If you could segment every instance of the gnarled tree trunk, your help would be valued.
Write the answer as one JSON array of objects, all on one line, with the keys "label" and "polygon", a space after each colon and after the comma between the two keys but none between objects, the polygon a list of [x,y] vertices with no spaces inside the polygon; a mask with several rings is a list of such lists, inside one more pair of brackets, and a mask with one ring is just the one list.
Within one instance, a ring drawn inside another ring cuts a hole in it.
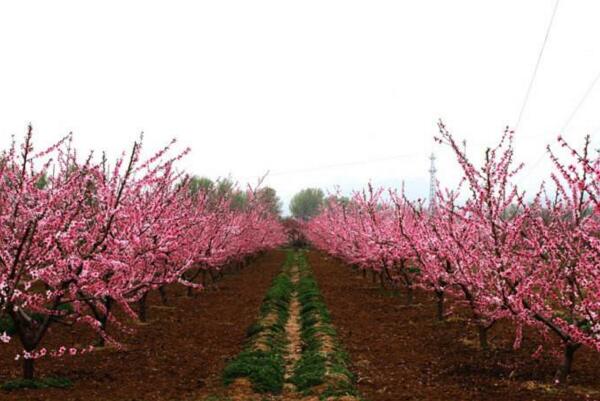
[{"label": "gnarled tree trunk", "polygon": [[436,298],[437,314],[437,320],[439,321],[443,321],[445,317],[444,303],[445,301],[445,295],[444,291],[440,290],[436,290],[435,292]]},{"label": "gnarled tree trunk", "polygon": [[566,384],[569,373],[570,374],[572,367],[575,352],[578,350],[581,344],[569,342],[565,342],[563,349],[563,358],[561,364],[557,370],[555,377],[555,382],[558,384]]}]

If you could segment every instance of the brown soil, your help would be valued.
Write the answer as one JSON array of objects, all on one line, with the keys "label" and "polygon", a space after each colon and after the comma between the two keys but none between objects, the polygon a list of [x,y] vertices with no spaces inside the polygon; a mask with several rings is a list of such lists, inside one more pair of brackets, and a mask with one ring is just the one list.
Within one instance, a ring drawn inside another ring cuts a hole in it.
[{"label": "brown soil", "polygon": [[478,350],[473,328],[468,328],[459,311],[446,322],[435,322],[435,303],[429,294],[416,292],[414,306],[404,307],[405,295],[383,290],[343,264],[320,253],[309,252],[309,261],[331,314],[341,342],[348,352],[353,363],[352,370],[357,376],[359,392],[369,401],[400,401],[404,400],[451,401],[485,400],[489,401],[600,400],[600,356],[587,348],[577,351],[570,386],[565,389],[550,385],[556,365],[556,359],[547,354],[536,360],[531,357],[541,340],[535,333],[526,332],[522,347],[517,351],[512,351],[513,331],[509,324],[498,324],[489,335],[493,350],[486,353]]},{"label": "brown soil", "polygon": [[[37,362],[36,367],[38,376],[58,376],[70,378],[75,384],[69,389],[0,391],[0,400],[7,401],[127,401],[176,400],[198,399],[199,394],[210,394],[213,388],[220,388],[221,374],[227,361],[242,350],[246,329],[256,318],[262,299],[272,280],[279,271],[284,259],[284,252],[276,251],[263,256],[240,272],[226,275],[220,283],[217,291],[206,290],[193,298],[186,297],[184,288],[178,286],[168,289],[168,308],[161,307],[158,294],[153,293],[149,299],[148,324],[136,326],[136,334],[123,338],[128,350],[122,352],[108,349],[96,351],[86,355],[56,359],[44,359]],[[16,341],[8,346],[0,345],[0,383],[20,375],[21,364],[13,360],[17,347]],[[43,346],[52,347],[80,342],[90,338],[89,330],[71,329],[57,327],[48,337],[48,342]]]}]

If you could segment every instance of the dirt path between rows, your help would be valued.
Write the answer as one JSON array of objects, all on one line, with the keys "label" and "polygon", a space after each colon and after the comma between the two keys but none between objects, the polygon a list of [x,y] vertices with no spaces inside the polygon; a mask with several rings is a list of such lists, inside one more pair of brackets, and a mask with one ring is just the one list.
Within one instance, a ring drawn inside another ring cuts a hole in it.
[{"label": "dirt path between rows", "polygon": [[[285,357],[286,364],[284,377],[286,382],[284,386],[284,397],[295,392],[296,388],[293,384],[289,382],[294,373],[294,369],[296,364],[301,357],[302,351],[300,312],[301,307],[296,289],[293,291],[289,308],[289,317],[285,327],[286,338],[288,342],[287,347],[287,351]],[[293,284],[297,285],[299,278],[298,266],[293,266],[290,272],[290,278]]]},{"label": "dirt path between rows", "polygon": [[[280,395],[272,395],[258,394],[254,392],[251,382],[246,378],[237,379],[223,394],[219,399],[237,401],[258,401],[268,399],[273,401],[277,400],[284,401],[319,401],[319,396],[304,396],[298,393],[295,385],[290,380],[294,374],[294,370],[302,355],[302,346],[300,314],[301,306],[296,288],[291,295],[288,312],[288,318],[285,325],[286,349],[284,357],[285,366],[284,379],[285,381],[283,391]],[[290,279],[292,283],[296,286],[300,279],[300,275],[298,266],[292,266],[289,271]]]},{"label": "dirt path between rows", "polygon": [[[267,400],[274,401],[357,401],[358,398],[347,395],[338,395],[332,394],[342,382],[348,383],[349,378],[339,371],[335,372],[331,371],[334,367],[330,362],[325,361],[323,383],[314,385],[309,389],[295,387],[298,379],[298,363],[302,363],[303,352],[309,352],[302,335],[303,329],[303,321],[301,315],[303,310],[303,306],[300,301],[301,295],[299,285],[302,274],[299,265],[292,265],[286,273],[294,287],[290,294],[287,312],[287,319],[284,325],[283,330],[285,349],[282,356],[283,378],[283,391],[277,394],[259,393],[255,392],[250,376],[238,377],[229,386],[218,393],[213,394],[209,397],[201,398],[200,401],[263,401]],[[317,333],[318,338],[322,341],[320,352],[327,359],[334,350],[334,340],[327,333]],[[335,367],[339,370],[341,362],[337,361]],[[314,327],[320,327],[321,323],[316,323]],[[328,391],[330,395],[324,395]]]},{"label": "dirt path between rows", "polygon": [[[284,259],[283,251],[274,251],[265,255],[240,272],[224,276],[217,291],[208,290],[193,298],[185,297],[186,290],[180,286],[168,289],[168,308],[156,307],[161,305],[158,294],[154,293],[150,296],[148,314],[149,324],[138,327],[135,335],[123,338],[128,347],[127,351],[104,350],[78,357],[38,361],[38,374],[67,377],[74,381],[72,389],[32,390],[21,390],[9,393],[0,391],[0,401],[148,401],[182,400],[192,398],[199,393],[211,393],[213,388],[221,387],[221,374],[226,362],[242,349],[246,336],[246,329],[255,319],[264,294],[279,271]],[[0,346],[0,383],[20,374],[20,365],[13,360],[16,344]],[[65,343],[83,341],[90,337],[90,333],[74,331],[60,327],[48,336],[53,341],[43,345],[52,347]],[[59,341],[64,336],[68,341]]]},{"label": "dirt path between rows", "polygon": [[566,391],[549,384],[557,362],[547,353],[540,361],[530,358],[541,340],[532,333],[526,333],[522,349],[515,351],[511,350],[514,339],[512,328],[501,325],[493,330],[491,340],[495,348],[489,355],[474,349],[474,330],[468,327],[457,313],[447,323],[437,323],[434,318],[436,313],[434,301],[427,294],[417,293],[414,307],[404,307],[404,294],[394,295],[356,273],[347,266],[321,253],[310,251],[309,263],[317,280],[342,344],[348,352],[353,363],[352,370],[357,376],[357,389],[368,401],[401,401],[405,400],[424,401],[487,401],[600,400],[600,360],[597,353],[583,349],[576,357],[571,386]]}]

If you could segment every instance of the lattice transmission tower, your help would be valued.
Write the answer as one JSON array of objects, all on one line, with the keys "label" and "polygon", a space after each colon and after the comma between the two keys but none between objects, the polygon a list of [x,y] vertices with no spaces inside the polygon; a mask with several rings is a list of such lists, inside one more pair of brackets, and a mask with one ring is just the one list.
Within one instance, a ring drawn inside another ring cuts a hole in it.
[{"label": "lattice transmission tower", "polygon": [[428,205],[430,213],[434,213],[436,206],[436,185],[437,187],[436,174],[437,170],[435,166],[435,162],[436,158],[434,153],[432,152],[430,157],[431,163],[429,171],[430,175],[430,181],[429,200],[428,198],[429,205]]}]

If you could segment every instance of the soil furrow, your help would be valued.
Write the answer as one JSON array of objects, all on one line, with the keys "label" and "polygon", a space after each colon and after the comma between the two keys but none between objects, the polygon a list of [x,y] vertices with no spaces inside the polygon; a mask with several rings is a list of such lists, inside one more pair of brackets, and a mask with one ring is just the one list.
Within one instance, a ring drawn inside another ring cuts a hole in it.
[{"label": "soil furrow", "polygon": [[[292,393],[296,391],[296,386],[289,381],[293,374],[297,361],[300,359],[302,351],[302,346],[300,320],[300,304],[298,299],[297,290],[294,290],[290,303],[289,310],[289,317],[285,327],[285,332],[287,344],[286,353],[284,357],[286,362],[284,379],[285,377],[285,387],[286,393]],[[290,272],[292,283],[296,286],[299,280],[298,266],[293,266]]]}]

